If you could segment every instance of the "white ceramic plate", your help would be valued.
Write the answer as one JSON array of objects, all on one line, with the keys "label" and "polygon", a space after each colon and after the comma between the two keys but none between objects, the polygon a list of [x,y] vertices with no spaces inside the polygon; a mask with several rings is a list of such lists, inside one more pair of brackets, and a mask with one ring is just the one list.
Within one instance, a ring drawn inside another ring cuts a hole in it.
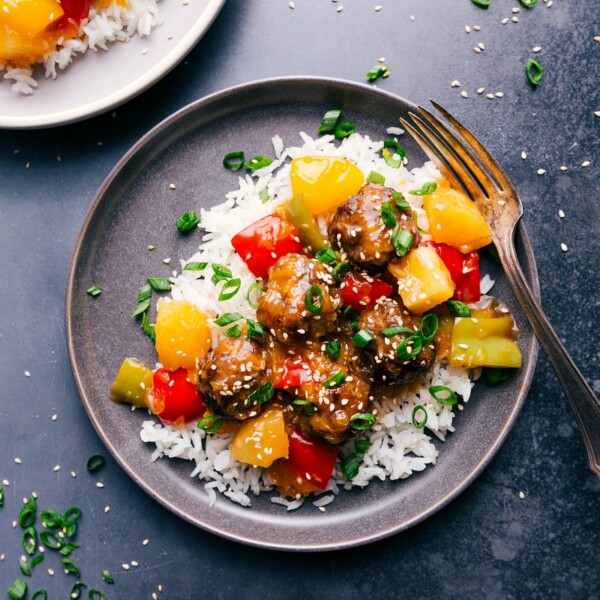
[{"label": "white ceramic plate", "polygon": [[53,80],[44,78],[43,70],[36,71],[36,79],[40,83],[34,94],[27,96],[15,93],[10,89],[12,81],[0,79],[0,128],[21,129],[39,128],[64,124],[84,119],[111,109],[142,92],[170,71],[194,46],[209,28],[224,4],[226,0],[195,0],[185,5],[179,0],[161,0],[158,5],[162,23],[153,29],[150,35],[142,38],[134,34],[128,43],[117,42],[109,46],[109,51],[88,52],[79,56]]}]

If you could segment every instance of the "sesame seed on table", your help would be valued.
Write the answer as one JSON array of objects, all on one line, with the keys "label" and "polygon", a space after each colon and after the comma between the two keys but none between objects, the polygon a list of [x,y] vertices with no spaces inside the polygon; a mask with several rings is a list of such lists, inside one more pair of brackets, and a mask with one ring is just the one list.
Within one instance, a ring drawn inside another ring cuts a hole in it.
[{"label": "sesame seed on table", "polygon": [[[531,387],[515,426],[480,476],[456,500],[406,531],[366,546],[328,552],[285,553],[247,546],[198,529],[172,513],[137,486],[106,450],[83,408],[69,362],[64,323],[66,280],[70,261],[83,220],[101,183],[133,144],[160,121],[188,103],[231,86],[269,77],[313,75],[367,83],[365,73],[375,65],[385,71],[369,85],[426,106],[430,97],[446,107],[477,135],[511,177],[524,204],[524,222],[535,254],[543,305],[559,336],[596,392],[600,392],[600,351],[594,330],[600,275],[595,259],[600,249],[600,209],[595,197],[598,187],[600,104],[596,83],[600,38],[591,3],[539,0],[533,7],[493,0],[487,10],[468,0],[421,0],[367,2],[228,0],[208,31],[177,66],[143,93],[106,113],[72,124],[37,130],[2,130],[0,136],[0,255],[4,278],[0,293],[0,372],[3,382],[0,407],[0,596],[19,578],[27,582],[30,595],[44,587],[50,598],[67,597],[77,578],[66,573],[58,553],[48,550],[29,578],[20,571],[24,532],[17,520],[25,499],[36,498],[38,515],[45,510],[82,509],[72,558],[88,588],[101,589],[108,598],[233,598],[418,598],[595,598],[600,590],[600,573],[591,559],[600,544],[600,480],[589,471],[581,436],[550,363],[541,351]],[[157,236],[140,241],[132,251],[153,257],[157,276],[168,277],[181,258],[160,245]],[[164,202],[181,202],[181,213],[203,194],[173,172],[163,182]],[[534,86],[525,74],[528,58],[544,67],[541,82]],[[323,499],[310,518],[327,520],[335,511],[335,504]],[[107,463],[95,473],[86,469],[87,458],[100,452]],[[106,57],[100,51],[77,61],[76,69]],[[461,419],[469,419],[469,403],[457,406]],[[103,581],[102,570],[110,571],[115,584]],[[235,150],[236,131],[223,152]],[[98,300],[109,300],[112,290],[104,289]],[[247,374],[235,388],[252,383]],[[338,400],[343,407],[354,399],[344,396]],[[52,88],[64,84],[59,73]],[[169,30],[156,31],[166,41]]]}]

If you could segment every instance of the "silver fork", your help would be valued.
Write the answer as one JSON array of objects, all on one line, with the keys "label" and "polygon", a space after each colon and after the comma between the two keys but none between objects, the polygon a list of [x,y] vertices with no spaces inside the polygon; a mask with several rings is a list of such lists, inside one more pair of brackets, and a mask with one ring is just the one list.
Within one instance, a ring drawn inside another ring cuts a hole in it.
[{"label": "silver fork", "polygon": [[419,107],[419,114],[410,113],[413,125],[402,118],[404,126],[442,173],[452,184],[463,188],[481,210],[492,231],[492,238],[508,281],[515,295],[557,374],[581,430],[591,470],[600,476],[600,402],[570,357],[535,298],[519,264],[514,245],[514,234],[516,226],[523,213],[522,203],[512,183],[496,161],[471,132],[462,125],[440,105],[431,100],[433,105],[449,124],[445,124],[425,108]]}]

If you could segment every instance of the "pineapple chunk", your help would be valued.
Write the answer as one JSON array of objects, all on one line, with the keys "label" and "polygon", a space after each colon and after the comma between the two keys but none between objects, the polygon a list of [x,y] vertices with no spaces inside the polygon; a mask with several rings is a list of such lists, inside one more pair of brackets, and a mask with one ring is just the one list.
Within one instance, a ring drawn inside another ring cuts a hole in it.
[{"label": "pineapple chunk", "polygon": [[32,37],[40,34],[51,24],[61,18],[65,14],[60,4],[54,0],[0,0],[0,25],[4,25],[15,32],[22,35]]},{"label": "pineapple chunk", "polygon": [[194,304],[181,300],[174,300],[166,301],[162,298],[158,302],[158,309],[155,327],[156,341],[155,345],[160,363],[169,370],[175,370],[179,368],[190,369],[195,369],[199,360],[205,356],[211,345],[211,334],[206,317]]},{"label": "pineapple chunk", "polygon": [[463,253],[468,253],[487,245],[492,241],[490,229],[476,204],[463,194],[451,188],[439,188],[431,194],[424,197],[423,203],[430,225],[429,231],[435,242],[447,244],[457,249]]},{"label": "pineapple chunk", "polygon": [[388,270],[398,279],[398,290],[404,304],[409,311],[419,314],[427,311],[452,297],[455,287],[449,272],[442,260],[433,248],[428,246],[419,246],[414,248],[402,259],[394,259],[388,266]]},{"label": "pineapple chunk", "polygon": [[235,434],[231,444],[231,451],[233,458],[240,462],[261,467],[269,467],[275,460],[288,456],[289,442],[285,427],[283,411],[280,406],[274,406],[267,409],[258,417],[243,422]]},{"label": "pineapple chunk", "polygon": [[452,335],[452,345],[450,357],[450,362],[453,366],[470,368],[479,367],[504,367],[517,368],[521,366],[522,360],[520,349],[514,341],[513,322],[511,315],[495,318],[456,318]]}]

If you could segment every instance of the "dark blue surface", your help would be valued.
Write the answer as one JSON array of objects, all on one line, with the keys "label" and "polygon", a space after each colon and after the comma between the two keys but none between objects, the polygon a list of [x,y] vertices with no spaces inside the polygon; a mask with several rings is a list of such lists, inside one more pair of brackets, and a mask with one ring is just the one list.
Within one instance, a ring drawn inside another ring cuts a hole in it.
[{"label": "dark blue surface", "polygon": [[[119,158],[144,132],[185,103],[228,86],[270,76],[317,75],[364,81],[364,73],[383,56],[392,74],[376,85],[420,104],[433,97],[452,111],[481,138],[511,176],[525,204],[525,220],[537,258],[544,308],[587,379],[600,392],[599,345],[595,333],[600,277],[596,259],[599,250],[598,159],[598,69],[600,25],[594,1],[543,3],[515,15],[510,10],[520,4],[496,1],[485,11],[466,0],[387,0],[376,13],[375,2],[340,2],[297,0],[293,11],[285,1],[229,0],[211,30],[182,64],[143,95],[111,113],[78,124],[41,131],[0,131],[0,380],[0,483],[8,479],[0,522],[0,595],[20,575],[21,531],[12,527],[24,497],[36,491],[41,509],[80,506],[83,512],[78,540],[82,547],[73,554],[86,584],[103,589],[110,598],[150,598],[162,584],[161,598],[389,598],[597,598],[600,592],[597,550],[600,545],[600,481],[589,470],[576,424],[547,358],[541,353],[532,388],[516,427],[482,476],[455,501],[426,522],[390,539],[357,549],[324,554],[286,554],[243,547],[190,527],[147,497],[110,458],[98,474],[86,473],[87,456],[104,450],[82,407],[71,374],[64,336],[64,288],[72,249],[84,216],[98,187]],[[66,598],[75,579],[61,572],[56,556],[47,556],[29,581],[31,590],[46,587],[50,598]],[[533,56],[545,67],[542,85],[532,90],[524,76],[524,61]],[[100,571],[109,568],[115,579],[114,587],[102,583]],[[481,25],[480,32],[465,33],[465,25]],[[518,16],[520,22],[501,25],[502,18]],[[486,48],[478,54],[472,49],[481,41]],[[488,100],[489,93],[502,92],[504,97]],[[127,572],[121,565],[137,561]]]}]

